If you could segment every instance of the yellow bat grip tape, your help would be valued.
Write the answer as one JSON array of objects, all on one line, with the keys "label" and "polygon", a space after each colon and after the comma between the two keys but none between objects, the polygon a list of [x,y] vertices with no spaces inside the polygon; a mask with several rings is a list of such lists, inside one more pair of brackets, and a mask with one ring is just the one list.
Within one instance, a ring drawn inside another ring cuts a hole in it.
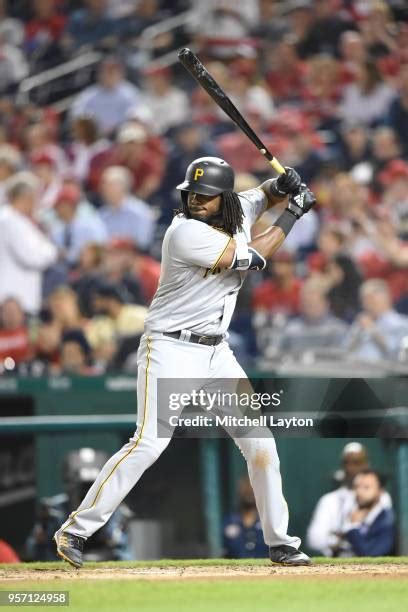
[{"label": "yellow bat grip tape", "polygon": [[276,158],[273,158],[269,163],[273,168],[279,175],[284,174],[285,174],[285,170],[284,168]]}]

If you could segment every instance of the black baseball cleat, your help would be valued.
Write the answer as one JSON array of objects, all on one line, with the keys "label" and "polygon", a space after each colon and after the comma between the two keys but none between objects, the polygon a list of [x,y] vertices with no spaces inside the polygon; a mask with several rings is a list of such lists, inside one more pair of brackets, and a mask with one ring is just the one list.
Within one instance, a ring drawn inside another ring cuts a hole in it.
[{"label": "black baseball cleat", "polygon": [[286,545],[280,545],[282,546],[270,547],[269,552],[270,559],[273,564],[276,564],[288,566],[303,566],[312,564],[312,560],[304,553],[300,551],[294,547]]},{"label": "black baseball cleat", "polygon": [[83,564],[83,550],[85,538],[64,532],[57,531],[53,538],[56,544],[58,556],[76,568],[80,568]]}]

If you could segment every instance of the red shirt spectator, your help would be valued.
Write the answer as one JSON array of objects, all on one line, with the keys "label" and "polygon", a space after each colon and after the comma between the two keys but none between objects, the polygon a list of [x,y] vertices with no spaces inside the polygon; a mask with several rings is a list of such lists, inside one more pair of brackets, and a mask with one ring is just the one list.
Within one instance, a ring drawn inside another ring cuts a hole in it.
[{"label": "red shirt spectator", "polygon": [[277,45],[272,57],[273,65],[270,71],[267,72],[266,79],[273,97],[275,101],[282,102],[292,101],[301,98],[306,76],[306,64],[300,60],[297,54],[295,43],[289,39],[285,39]]},{"label": "red shirt spectator", "polygon": [[161,268],[160,263],[151,257],[137,254],[135,257],[135,269],[136,275],[143,288],[144,293],[149,304],[153,298],[158,286]]},{"label": "red shirt spectator", "polygon": [[256,310],[279,311],[284,311],[290,314],[297,314],[299,310],[299,296],[302,283],[300,279],[295,279],[286,287],[279,286],[277,282],[271,279],[263,282],[255,289],[253,299],[253,305]]},{"label": "red shirt spectator", "polygon": [[26,25],[26,44],[30,52],[38,45],[42,46],[45,40],[52,41],[58,41],[63,33],[67,21],[67,17],[58,13],[55,0],[35,0],[33,4],[35,13],[34,17]]},{"label": "red shirt spectator", "polygon": [[[146,200],[159,186],[163,173],[163,161],[158,154],[151,154],[151,146],[148,140],[148,135],[145,129],[140,125],[127,124],[121,130],[118,137],[118,143],[114,148],[107,152],[95,157],[91,163],[89,181],[91,188],[97,188],[101,175],[106,168],[112,166],[123,166],[129,169],[133,177],[133,192],[140,198]],[[154,146],[157,147],[157,142],[154,140]]]},{"label": "red shirt spectator", "polygon": [[115,255],[107,264],[111,275],[110,280],[116,282],[120,282],[121,276],[127,272],[136,278],[141,287],[146,301],[149,305],[157,289],[159,281],[161,269],[160,263],[151,257],[140,253],[131,239],[123,238],[114,238],[109,245],[108,255]]},{"label": "red shirt spectator", "polygon": [[295,263],[293,255],[286,251],[279,251],[274,255],[273,264],[273,278],[265,280],[254,290],[253,299],[253,306],[255,310],[262,310],[270,312],[284,312],[289,315],[297,314],[299,310],[300,291],[302,286],[302,281],[296,277],[295,270]]},{"label": "red shirt spectator", "polygon": [[0,540],[0,563],[20,563],[20,559],[15,551],[11,547],[10,545],[3,540]]},{"label": "red shirt spectator", "polygon": [[0,362],[8,358],[12,358],[16,364],[17,363],[24,361],[29,357],[29,345],[28,336],[26,328],[20,328],[15,330],[0,330]]},{"label": "red shirt spectator", "polygon": [[11,357],[16,364],[25,361],[29,356],[29,340],[28,331],[26,326],[24,313],[18,301],[10,297],[2,303],[0,311],[0,362]]},{"label": "red shirt spectator", "polygon": [[390,290],[393,302],[396,302],[408,292],[408,276],[405,269],[399,269],[381,255],[373,251],[367,251],[358,258],[358,263],[365,279],[376,278],[380,278],[386,281]]}]

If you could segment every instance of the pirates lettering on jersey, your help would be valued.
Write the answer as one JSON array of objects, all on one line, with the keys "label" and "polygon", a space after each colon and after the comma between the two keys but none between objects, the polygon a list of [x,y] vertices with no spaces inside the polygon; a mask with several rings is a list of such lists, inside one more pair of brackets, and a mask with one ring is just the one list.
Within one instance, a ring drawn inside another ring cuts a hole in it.
[{"label": "pirates lettering on jersey", "polygon": [[214,275],[219,274],[223,271],[222,268],[218,267],[214,268],[216,269],[208,268],[204,269],[203,279],[204,278],[206,278],[210,275]]}]

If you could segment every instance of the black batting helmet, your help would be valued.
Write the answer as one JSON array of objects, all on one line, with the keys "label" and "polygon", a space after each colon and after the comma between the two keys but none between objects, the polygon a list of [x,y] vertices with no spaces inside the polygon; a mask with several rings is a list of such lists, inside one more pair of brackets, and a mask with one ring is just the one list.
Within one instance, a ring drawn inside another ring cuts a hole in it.
[{"label": "black batting helmet", "polygon": [[215,196],[225,191],[232,191],[234,187],[234,172],[230,165],[224,160],[220,158],[207,156],[199,158],[195,160],[188,166],[184,182],[178,185],[177,189],[184,191],[189,191],[210,196]]}]

